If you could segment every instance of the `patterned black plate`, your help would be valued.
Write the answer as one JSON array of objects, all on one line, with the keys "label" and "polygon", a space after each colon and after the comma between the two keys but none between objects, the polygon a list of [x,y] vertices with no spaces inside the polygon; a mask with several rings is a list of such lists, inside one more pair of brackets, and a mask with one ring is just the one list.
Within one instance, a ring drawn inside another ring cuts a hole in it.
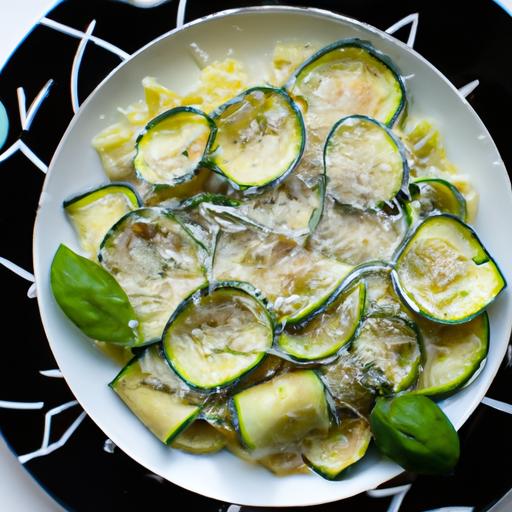
[{"label": "patterned black plate", "polygon": [[[106,0],[66,0],[41,20],[13,55],[0,75],[0,169],[5,207],[0,218],[3,307],[3,351],[0,394],[0,425],[3,435],[26,468],[54,498],[69,510],[85,511],[140,510],[158,504],[210,511],[238,511],[240,507],[208,499],[181,489],[148,472],[114,446],[78,406],[58,370],[45,338],[34,296],[31,247],[33,223],[46,168],[79,102],[84,99],[113,67],[144,44],[179,24],[226,8],[282,3],[278,2],[174,0],[149,10]],[[491,0],[462,1],[414,0],[375,1],[367,0],[323,1],[315,2],[282,2],[287,4],[316,6],[351,16],[391,32],[410,44],[442,71],[466,95],[490,131],[506,164],[512,168],[509,119],[506,114],[512,112],[512,86],[507,67],[512,41],[512,21],[508,13]],[[440,507],[459,506],[461,510],[488,510],[512,485],[512,446],[508,441],[512,426],[510,390],[512,349],[509,345],[508,355],[484,400],[461,430],[462,457],[455,474],[449,477],[403,477],[390,489],[374,491],[340,502],[313,508],[317,510],[384,511],[425,511]],[[73,76],[77,77],[75,88],[69,86]],[[4,138],[7,119],[9,126]]]}]

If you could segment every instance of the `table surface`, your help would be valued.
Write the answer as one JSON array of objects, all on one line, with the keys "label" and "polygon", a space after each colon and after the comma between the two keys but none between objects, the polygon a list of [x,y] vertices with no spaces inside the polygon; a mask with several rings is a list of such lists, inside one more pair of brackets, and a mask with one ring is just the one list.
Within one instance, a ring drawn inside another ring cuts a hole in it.
[{"label": "table surface", "polygon": [[[59,512],[63,510],[54,500],[47,495],[44,491],[22,467],[6,445],[4,440],[0,435],[0,510],[8,512]],[[17,46],[37,20],[59,1],[56,0],[18,0],[0,8],[0,70]],[[493,510],[493,512],[505,512],[512,509],[512,490]],[[498,0],[500,4],[512,14],[512,0]]]}]

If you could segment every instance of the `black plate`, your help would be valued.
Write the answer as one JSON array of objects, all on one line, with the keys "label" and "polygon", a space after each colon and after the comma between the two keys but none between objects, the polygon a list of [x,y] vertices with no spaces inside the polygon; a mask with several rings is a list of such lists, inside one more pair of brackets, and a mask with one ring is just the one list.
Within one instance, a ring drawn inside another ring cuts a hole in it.
[{"label": "black plate", "polygon": [[[32,228],[44,176],[35,163],[44,170],[73,115],[69,84],[72,65],[80,39],[39,23],[12,56],[0,75],[0,100],[5,106],[11,124],[7,139],[0,149],[0,161],[4,207],[0,216],[1,256],[30,272],[32,268]],[[512,111],[512,83],[507,65],[512,44],[512,21],[508,13],[491,0],[466,1],[404,0],[385,1],[369,0],[325,1],[316,2],[282,2],[293,5],[308,5],[336,11],[385,29],[411,13],[419,13],[417,36],[414,47],[437,67],[459,88],[477,79],[480,84],[468,98],[491,133],[506,164],[512,169],[509,116]],[[55,499],[68,509],[80,511],[146,510],[154,506],[216,512],[228,510],[229,505],[185,491],[150,473],[117,449],[105,450],[105,436],[87,416],[81,421],[81,409],[76,404],[53,416],[50,444],[71,433],[65,445],[51,453],[25,462],[25,467]],[[4,268],[0,268],[3,296],[1,399],[19,402],[44,402],[42,409],[18,410],[0,407],[0,424],[3,434],[15,453],[22,456],[38,449],[42,440],[45,413],[74,399],[63,379],[42,375],[39,371],[57,368],[41,325],[36,302],[26,297],[30,282]],[[481,404],[461,430],[462,458],[454,475],[449,477],[419,477],[413,481],[402,503],[401,511],[424,511],[438,507],[463,506],[485,511],[512,486],[512,472],[503,470],[503,463],[512,459],[512,444],[508,441],[512,427],[512,416]],[[147,10],[111,1],[89,0],[66,0],[46,17],[83,32],[96,19],[94,35],[130,53],[175,26],[178,8],[178,0]],[[119,56],[95,44],[87,44],[80,69],[78,89],[82,101],[120,60]],[[342,502],[311,508],[324,511],[386,511],[390,505],[390,497],[376,498],[363,494]],[[185,22],[227,8],[282,3],[278,2],[210,2],[187,0]],[[27,108],[51,78],[52,84],[30,127],[23,128],[18,111],[17,87],[23,87]],[[511,367],[506,359],[487,395],[495,399],[510,403]],[[407,41],[411,26],[407,25],[395,34]],[[29,149],[41,160],[30,159],[19,149]],[[14,143],[17,150],[7,159],[1,158]]]}]

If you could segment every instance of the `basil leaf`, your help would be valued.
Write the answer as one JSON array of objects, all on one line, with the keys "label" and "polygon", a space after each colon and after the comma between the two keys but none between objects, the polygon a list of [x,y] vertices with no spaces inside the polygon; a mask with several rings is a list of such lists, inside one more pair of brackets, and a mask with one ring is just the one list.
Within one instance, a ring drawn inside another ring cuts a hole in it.
[{"label": "basil leaf", "polygon": [[53,293],[58,304],[71,321],[88,336],[97,340],[131,346],[136,345],[141,341],[136,322],[137,317],[127,295],[112,275],[98,264],[75,253],[66,246],[61,244],[58,249],[52,262],[50,279]]}]

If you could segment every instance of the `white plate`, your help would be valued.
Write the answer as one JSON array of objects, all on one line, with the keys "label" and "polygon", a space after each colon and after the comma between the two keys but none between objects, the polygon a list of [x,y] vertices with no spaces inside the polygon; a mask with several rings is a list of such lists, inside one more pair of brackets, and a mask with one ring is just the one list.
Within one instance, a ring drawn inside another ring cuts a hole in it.
[{"label": "white plate", "polygon": [[[78,251],[76,237],[62,210],[62,199],[106,181],[98,157],[89,142],[96,133],[118,118],[117,107],[128,105],[142,97],[140,82],[144,76],[155,76],[172,89],[184,91],[195,84],[199,72],[191,53],[191,44],[195,43],[214,59],[223,59],[229,54],[242,61],[255,79],[263,79],[277,40],[316,41],[324,45],[345,37],[357,37],[371,41],[375,47],[389,55],[407,78],[407,85],[410,95],[410,115],[431,117],[440,127],[445,139],[449,157],[458,166],[461,173],[469,175],[481,197],[481,207],[475,226],[482,240],[501,266],[508,281],[512,281],[507,232],[512,214],[512,195],[505,167],[485,127],[470,106],[436,69],[403,43],[368,25],[324,11],[282,7],[262,7],[251,9],[228,11],[197,21],[163,36],[141,50],[118,68],[103,82],[82,107],[67,131],[55,155],[43,189],[35,227],[34,262],[39,304],[44,325],[53,353],[73,393],[89,415],[115,444],[135,460],[157,474],[182,487],[219,500],[253,506],[301,506],[335,501],[375,487],[400,473],[399,467],[370,453],[348,478],[339,482],[328,482],[312,474],[277,478],[263,468],[250,465],[226,452],[208,456],[194,456],[166,448],[147,430],[106,385],[118,371],[115,364],[98,352],[84,336],[65,318],[52,297],[49,284],[49,268],[57,246],[62,242]],[[494,376],[505,353],[511,329],[512,301],[507,290],[489,310],[491,321],[491,346],[486,366],[477,379],[461,392],[442,402],[443,408],[458,429],[482,399]]]}]

